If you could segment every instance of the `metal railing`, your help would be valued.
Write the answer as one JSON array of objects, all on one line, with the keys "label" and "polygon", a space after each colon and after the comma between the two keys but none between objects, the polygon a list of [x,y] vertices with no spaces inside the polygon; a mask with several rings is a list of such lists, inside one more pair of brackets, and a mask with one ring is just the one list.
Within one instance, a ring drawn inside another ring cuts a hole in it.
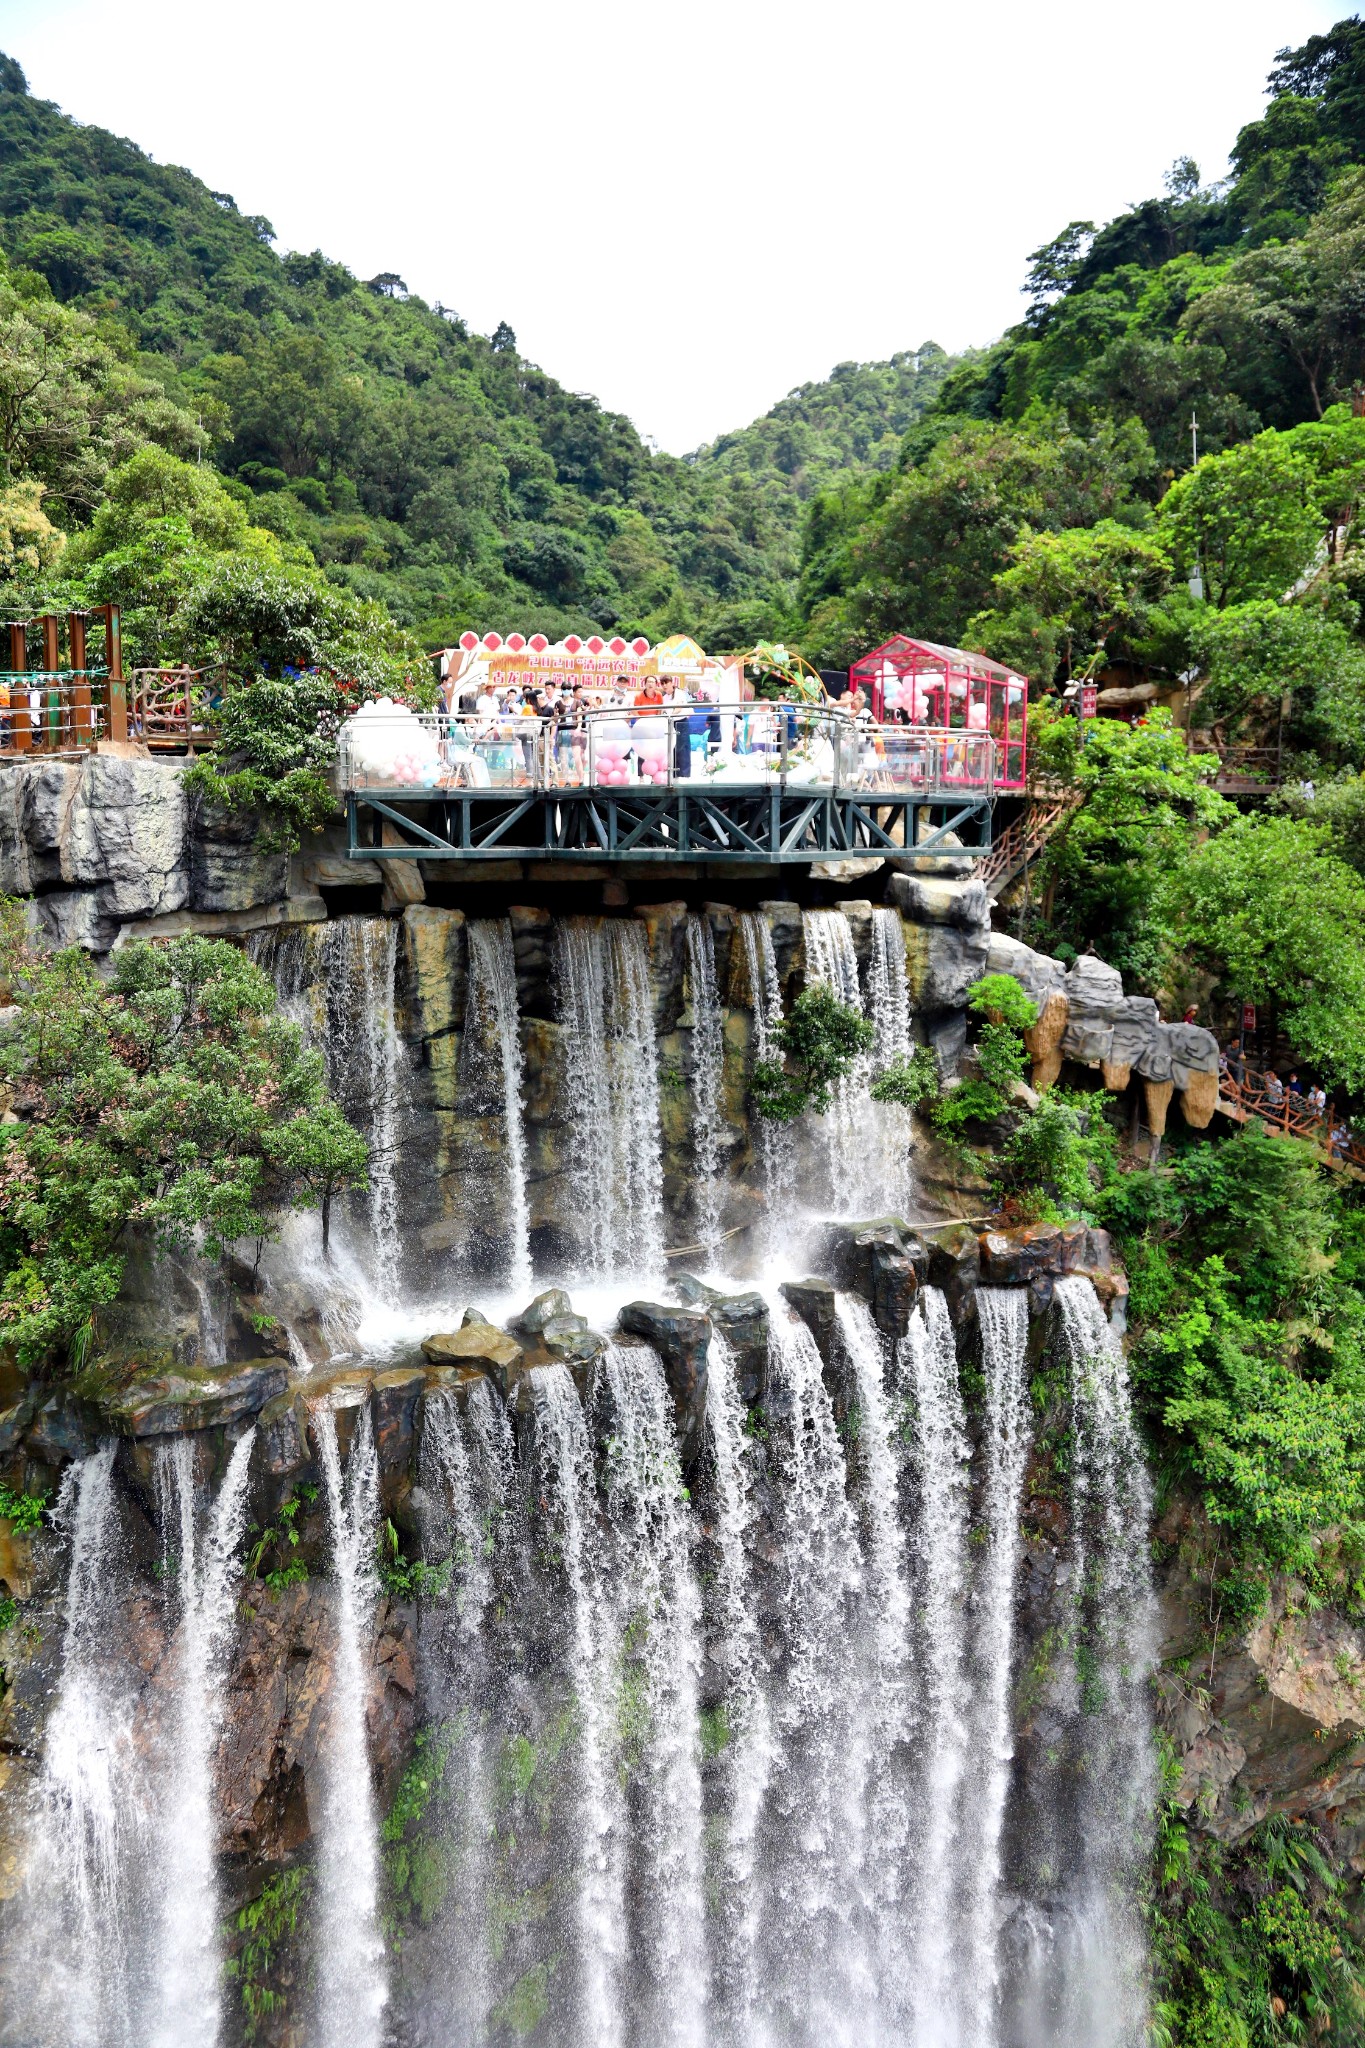
[{"label": "metal railing", "polygon": [[339,767],[342,789],[414,796],[458,789],[463,792],[752,788],[777,782],[788,788],[836,789],[866,796],[985,796],[995,787],[996,749],[990,734],[903,725],[869,725],[835,709],[753,703],[593,710],[562,718],[365,710],[345,723],[338,738]]}]

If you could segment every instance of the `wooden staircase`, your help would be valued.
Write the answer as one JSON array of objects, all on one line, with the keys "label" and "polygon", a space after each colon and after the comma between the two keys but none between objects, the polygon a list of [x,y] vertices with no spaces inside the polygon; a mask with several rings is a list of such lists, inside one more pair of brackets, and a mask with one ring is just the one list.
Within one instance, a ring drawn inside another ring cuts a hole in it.
[{"label": "wooden staircase", "polygon": [[1070,813],[1077,799],[1068,794],[1031,799],[1022,813],[1002,833],[975,869],[975,876],[984,883],[989,899],[996,900],[1010,882],[1038,857],[1052,835]]}]

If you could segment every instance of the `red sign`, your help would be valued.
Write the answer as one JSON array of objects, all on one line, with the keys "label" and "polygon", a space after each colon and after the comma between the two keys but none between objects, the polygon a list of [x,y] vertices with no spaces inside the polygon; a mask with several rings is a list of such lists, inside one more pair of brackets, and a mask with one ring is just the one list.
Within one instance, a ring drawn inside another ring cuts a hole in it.
[{"label": "red sign", "polygon": [[1080,686],[1079,713],[1082,718],[1094,718],[1097,714],[1098,685],[1093,682],[1082,682]]}]

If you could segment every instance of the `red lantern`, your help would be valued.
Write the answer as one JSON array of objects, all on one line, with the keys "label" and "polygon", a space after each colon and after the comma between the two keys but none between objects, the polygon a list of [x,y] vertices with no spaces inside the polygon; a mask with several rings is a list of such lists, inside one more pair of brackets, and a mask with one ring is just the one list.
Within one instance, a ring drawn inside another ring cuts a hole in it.
[{"label": "red lantern", "polygon": [[510,651],[515,653],[522,651],[526,644],[524,636],[514,632],[508,636],[506,645]]},{"label": "red lantern", "polygon": [[569,635],[565,639],[563,644],[566,652],[572,655],[576,655],[582,647],[582,640],[577,635]]},{"label": "red lantern", "polygon": [[460,648],[468,653],[472,653],[479,645],[479,638],[473,631],[467,631],[460,637],[459,644]]},{"label": "red lantern", "polygon": [[545,635],[538,633],[531,636],[529,643],[530,650],[537,654],[542,654],[549,644]]},{"label": "red lantern", "polygon": [[496,652],[502,645],[501,636],[495,632],[490,632],[484,636],[482,645],[489,652]]},{"label": "red lantern", "polygon": [[646,638],[638,637],[630,643],[632,651],[638,656],[643,656],[648,652],[649,644]]}]

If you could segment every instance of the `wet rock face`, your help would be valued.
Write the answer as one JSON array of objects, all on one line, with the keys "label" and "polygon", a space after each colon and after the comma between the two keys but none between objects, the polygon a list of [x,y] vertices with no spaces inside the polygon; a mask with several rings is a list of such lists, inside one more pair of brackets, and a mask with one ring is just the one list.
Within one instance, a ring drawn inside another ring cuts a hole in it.
[{"label": "wet rock face", "polygon": [[727,1294],[691,1275],[682,1274],[675,1281],[676,1291],[689,1303],[704,1309],[731,1350],[739,1393],[746,1406],[762,1405],[767,1395],[769,1360],[769,1312],[763,1296],[755,1292]]},{"label": "wet rock face", "polygon": [[836,1290],[829,1281],[819,1278],[781,1283],[781,1295],[810,1330],[822,1359],[828,1365],[832,1360],[837,1318]]},{"label": "wet rock face", "polygon": [[[218,1757],[220,1819],[228,1856],[265,1864],[283,1862],[308,1843],[321,1808],[320,1753],[326,1741],[336,1643],[333,1588],[321,1580],[285,1587],[277,1596],[255,1587],[242,1602],[242,1621],[227,1682],[228,1711]],[[408,1748],[416,1719],[416,1647],[412,1611],[385,1601],[365,1650],[367,1735],[381,1803],[386,1803]]]},{"label": "wet rock face", "polygon": [[281,1363],[272,1359],[215,1368],[190,1369],[183,1372],[139,1376],[132,1385],[103,1397],[97,1404],[102,1420],[116,1433],[137,1439],[206,1430],[246,1422],[286,1390],[287,1375]]}]

